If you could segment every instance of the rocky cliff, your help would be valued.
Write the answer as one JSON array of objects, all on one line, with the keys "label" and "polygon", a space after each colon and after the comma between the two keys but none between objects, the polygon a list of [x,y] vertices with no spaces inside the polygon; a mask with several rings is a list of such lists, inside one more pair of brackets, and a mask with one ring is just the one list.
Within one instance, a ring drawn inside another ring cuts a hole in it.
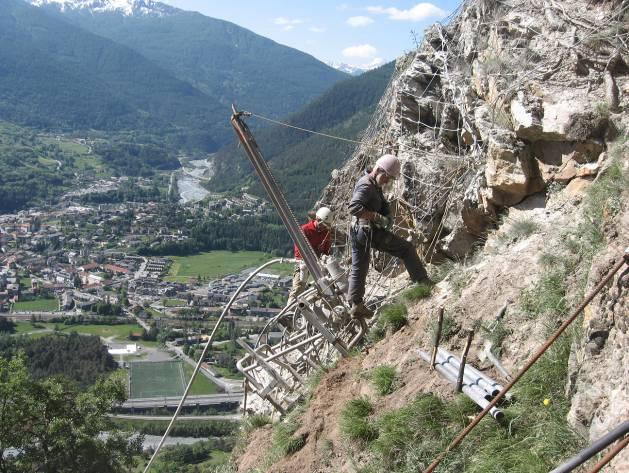
[{"label": "rocky cliff", "polygon": [[[446,348],[460,350],[468,330],[476,330],[471,352],[472,363],[500,379],[483,354],[488,344],[510,372],[515,372],[623,254],[629,244],[628,176],[629,6],[624,2],[546,0],[517,2],[465,1],[447,24],[430,27],[417,51],[399,59],[395,74],[360,145],[343,168],[335,171],[320,201],[336,209],[340,227],[348,223],[346,208],[356,178],[385,151],[397,154],[403,162],[403,177],[388,191],[396,213],[396,230],[414,241],[438,283],[429,299],[406,298],[406,325],[390,328],[383,340],[373,337],[361,355],[343,360],[324,374],[306,403],[281,424],[251,431],[237,459],[238,471],[316,472],[421,471],[475,412],[452,395],[452,388],[418,359],[416,348],[430,349],[437,307],[445,308],[447,324]],[[584,315],[524,380],[513,404],[507,407],[507,425],[488,423],[436,471],[547,471],[629,416],[629,323],[627,319],[627,272],[621,271],[586,310]],[[406,277],[386,260],[375,258],[372,284],[403,287]],[[356,437],[347,426],[357,399],[364,403],[363,427],[371,434]],[[394,388],[380,394],[373,376],[384,365],[394,372]],[[629,457],[625,451],[612,462],[609,471],[628,471]],[[293,447],[277,447],[282,438]]]}]

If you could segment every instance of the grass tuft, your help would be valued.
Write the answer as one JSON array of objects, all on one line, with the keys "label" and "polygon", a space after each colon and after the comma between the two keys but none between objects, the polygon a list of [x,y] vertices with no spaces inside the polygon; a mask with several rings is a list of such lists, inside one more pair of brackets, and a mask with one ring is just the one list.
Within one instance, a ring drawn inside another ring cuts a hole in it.
[{"label": "grass tuft", "polygon": [[395,386],[397,374],[396,368],[391,365],[381,365],[374,369],[371,374],[371,381],[379,395],[386,395],[391,393],[395,390]]},{"label": "grass tuft", "polygon": [[360,398],[348,401],[341,413],[340,426],[341,430],[345,436],[352,440],[367,442],[374,440],[378,437],[378,429],[368,418],[373,412],[373,407],[370,401],[366,398]]},{"label": "grass tuft", "polygon": [[368,343],[374,344],[384,339],[387,332],[394,333],[408,323],[407,314],[407,307],[402,303],[394,303],[382,307],[379,317],[376,323],[375,323],[366,337]]},{"label": "grass tuft", "polygon": [[407,309],[405,305],[401,303],[396,303],[383,307],[378,322],[385,330],[393,333],[397,331],[407,324]]},{"label": "grass tuft", "polygon": [[525,239],[539,230],[539,224],[533,220],[528,218],[512,220],[509,225],[505,227],[504,232],[498,233],[497,240],[506,245]]},{"label": "grass tuft", "polygon": [[301,425],[290,416],[283,421],[278,423],[274,426],[273,441],[273,450],[277,452],[280,456],[287,456],[300,450],[305,444],[305,436],[296,436],[294,435],[300,426]]},{"label": "grass tuft", "polygon": [[412,287],[406,291],[402,295],[403,299],[409,302],[414,302],[421,299],[429,297],[432,291],[432,286],[427,284],[417,284]]},{"label": "grass tuft", "polygon": [[378,454],[380,462],[384,468],[393,469],[399,468],[408,463],[409,458],[407,453],[416,447],[421,447],[421,451],[415,449],[415,455],[411,461],[418,467],[422,465],[426,466],[433,459],[435,454],[445,445],[446,438],[441,435],[443,424],[446,419],[443,401],[431,394],[420,394],[417,398],[407,405],[399,409],[392,410],[381,415],[377,421],[379,435],[372,445],[372,450]]},{"label": "grass tuft", "polygon": [[254,430],[262,427],[266,425],[271,424],[272,420],[269,416],[259,414],[255,414],[250,416],[246,417],[242,425],[243,431],[247,434],[251,433]]}]

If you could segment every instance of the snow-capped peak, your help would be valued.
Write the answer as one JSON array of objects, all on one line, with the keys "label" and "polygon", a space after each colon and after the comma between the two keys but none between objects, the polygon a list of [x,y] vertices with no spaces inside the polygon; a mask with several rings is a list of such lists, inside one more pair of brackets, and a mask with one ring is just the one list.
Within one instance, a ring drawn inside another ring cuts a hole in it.
[{"label": "snow-capped peak", "polygon": [[338,62],[328,62],[327,64],[331,67],[354,76],[357,76],[365,72],[370,68],[364,67]]},{"label": "snow-capped peak", "polygon": [[88,10],[93,13],[120,13],[126,16],[137,15],[151,15],[160,16],[172,13],[177,9],[153,0],[28,0],[32,4],[39,7],[46,6],[52,6],[57,8],[63,12],[71,10]]}]

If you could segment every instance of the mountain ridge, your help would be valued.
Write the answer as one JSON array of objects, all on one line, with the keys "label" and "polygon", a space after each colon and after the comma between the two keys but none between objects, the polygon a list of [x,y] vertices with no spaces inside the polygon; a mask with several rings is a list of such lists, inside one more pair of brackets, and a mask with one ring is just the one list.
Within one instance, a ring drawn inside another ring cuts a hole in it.
[{"label": "mountain ridge", "polygon": [[57,8],[62,12],[70,10],[87,10],[93,13],[121,13],[127,16],[136,15],[151,15],[160,16],[175,13],[178,9],[169,5],[151,0],[26,0],[36,7],[53,6]]},{"label": "mountain ridge", "polygon": [[[42,5],[42,9],[74,25],[132,49],[182,81],[187,82],[225,107],[227,117],[232,103],[277,118],[283,117],[298,110],[340,80],[347,78],[347,74],[330,67],[308,54],[283,45],[230,22],[206,16],[197,12],[174,9],[167,15],[129,15],[113,12],[95,14],[88,9],[68,9],[62,11],[51,3]],[[223,139],[232,139],[231,131],[223,128]],[[125,2],[143,2],[146,0],[121,0]],[[151,5],[160,5],[157,1]]]}]

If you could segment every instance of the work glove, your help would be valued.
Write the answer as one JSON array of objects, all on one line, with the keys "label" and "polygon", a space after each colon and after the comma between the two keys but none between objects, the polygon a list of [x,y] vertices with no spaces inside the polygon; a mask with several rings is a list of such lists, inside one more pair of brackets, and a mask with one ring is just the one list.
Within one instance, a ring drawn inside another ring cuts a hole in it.
[{"label": "work glove", "polygon": [[376,227],[387,230],[392,226],[392,219],[386,216],[380,214],[376,214],[376,216],[374,220],[373,221]]}]

